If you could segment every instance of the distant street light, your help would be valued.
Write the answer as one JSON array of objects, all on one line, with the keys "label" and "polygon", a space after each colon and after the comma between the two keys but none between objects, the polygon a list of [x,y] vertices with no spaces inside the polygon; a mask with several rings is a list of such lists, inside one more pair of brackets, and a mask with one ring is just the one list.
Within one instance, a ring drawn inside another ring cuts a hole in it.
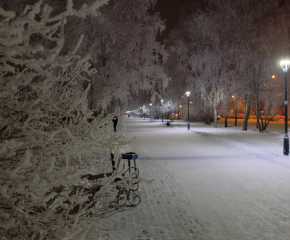
[{"label": "distant street light", "polygon": [[190,92],[188,92],[190,91],[186,92],[188,103],[188,130],[190,130],[189,116],[189,98]]},{"label": "distant street light", "polygon": [[150,103],[150,120],[152,120],[151,110],[152,106],[152,103]]},{"label": "distant street light", "polygon": [[284,144],[283,153],[288,156],[289,154],[289,145],[288,128],[288,109],[287,92],[287,71],[289,67],[290,63],[289,59],[284,61],[281,61],[281,66],[285,74],[285,99],[284,103],[285,107],[285,127]]},{"label": "distant street light", "polygon": [[162,119],[162,124],[163,122],[163,100],[161,100],[162,109],[162,113],[161,117]]}]

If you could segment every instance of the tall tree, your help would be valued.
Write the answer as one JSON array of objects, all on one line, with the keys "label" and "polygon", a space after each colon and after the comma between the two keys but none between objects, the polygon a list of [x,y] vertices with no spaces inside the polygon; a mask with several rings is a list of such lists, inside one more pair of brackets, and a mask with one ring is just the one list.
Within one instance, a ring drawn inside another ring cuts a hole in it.
[{"label": "tall tree", "polygon": [[224,101],[225,107],[229,98],[229,93],[234,94],[236,99],[240,96],[246,99],[246,112],[244,122],[243,129],[247,131],[247,124],[250,112],[250,104],[254,100],[258,103],[261,99],[256,93],[266,91],[264,95],[268,92],[270,99],[271,94],[267,91],[263,88],[263,84],[270,85],[266,70],[268,66],[274,66],[282,52],[288,54],[289,44],[288,28],[287,23],[288,15],[286,14],[287,4],[283,4],[279,6],[278,1],[270,1],[259,2],[235,0],[230,2],[222,0],[217,1],[208,1],[208,6],[196,13],[192,13],[182,18],[177,28],[172,33],[169,38],[170,45],[169,52],[171,58],[168,62],[174,62],[179,73],[185,74],[185,84],[189,85],[204,97],[205,103],[213,108],[215,113],[218,105]]},{"label": "tall tree", "polygon": [[94,66],[98,69],[98,73],[93,76],[92,81],[92,87],[90,93],[90,99],[92,106],[105,108],[112,102],[120,101],[126,103],[131,94],[138,94],[139,90],[147,90],[155,97],[158,89],[162,89],[167,85],[168,77],[164,74],[162,64],[166,59],[166,53],[163,45],[156,41],[156,36],[164,30],[165,26],[158,14],[151,15],[147,12],[154,5],[156,1],[148,1],[110,0],[108,5],[104,6],[100,10],[102,14],[96,18],[92,17],[87,18],[79,23],[77,19],[69,22],[66,32],[72,40],[79,32],[85,33],[84,43],[81,50],[90,52],[92,56],[91,60]]}]

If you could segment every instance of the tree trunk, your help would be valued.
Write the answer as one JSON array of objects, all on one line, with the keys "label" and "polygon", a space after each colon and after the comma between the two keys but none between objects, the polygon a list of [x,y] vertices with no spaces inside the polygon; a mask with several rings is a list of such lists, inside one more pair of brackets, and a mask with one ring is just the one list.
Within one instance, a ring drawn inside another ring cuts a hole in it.
[{"label": "tree trunk", "polygon": [[228,107],[228,100],[226,96],[225,105],[225,127],[229,126],[227,125],[227,121]]},{"label": "tree trunk", "polygon": [[284,105],[284,102],[279,109],[278,108],[277,112],[272,115],[268,120],[266,119],[265,118],[265,123],[263,127],[263,131],[267,129],[267,127],[270,122],[274,117],[274,115],[275,117],[277,113],[281,110]]},{"label": "tree trunk", "polygon": [[217,128],[218,127],[217,122],[217,107],[218,106],[214,105],[214,128]]},{"label": "tree trunk", "polygon": [[210,107],[208,107],[206,111],[205,122],[205,124],[210,125],[211,125],[210,114]]},{"label": "tree trunk", "polygon": [[243,130],[246,131],[247,131],[248,121],[250,113],[250,102],[251,96],[248,94],[246,98],[246,111],[243,124]]},{"label": "tree trunk", "polygon": [[238,97],[235,97],[235,126],[237,126],[237,103]]},{"label": "tree trunk", "polygon": [[259,130],[260,133],[261,131],[260,119],[259,108],[259,104],[257,99],[256,101],[256,115],[257,121],[256,128],[260,129]]}]

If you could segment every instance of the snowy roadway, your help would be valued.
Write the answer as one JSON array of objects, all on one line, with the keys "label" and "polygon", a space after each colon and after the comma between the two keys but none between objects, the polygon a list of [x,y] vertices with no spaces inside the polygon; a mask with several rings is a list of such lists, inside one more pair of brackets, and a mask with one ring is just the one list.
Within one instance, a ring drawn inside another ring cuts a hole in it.
[{"label": "snowy roadway", "polygon": [[158,239],[175,240],[183,239],[228,240],[259,239],[264,240],[271,239],[275,240],[290,239],[290,158],[282,155],[283,122],[275,123],[269,128],[269,133],[258,133],[253,124],[249,127],[249,131],[241,131],[241,121],[237,127],[223,128],[220,122],[220,128],[215,129],[202,123],[191,123],[191,131],[187,130],[186,122],[176,121],[169,127],[159,121],[154,121],[122,117],[121,121],[124,125],[128,139],[136,136],[136,140],[125,150],[138,152],[141,163],[141,177],[155,180],[152,185],[142,183],[140,194],[142,198],[141,204],[132,210],[120,213],[104,221],[102,228],[108,232],[110,239],[122,239],[126,240],[149,239],[160,240]]}]

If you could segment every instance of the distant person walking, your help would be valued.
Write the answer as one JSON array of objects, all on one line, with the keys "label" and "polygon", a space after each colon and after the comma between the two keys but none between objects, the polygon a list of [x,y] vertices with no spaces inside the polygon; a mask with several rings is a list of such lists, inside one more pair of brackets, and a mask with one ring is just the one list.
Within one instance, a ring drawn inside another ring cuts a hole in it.
[{"label": "distant person walking", "polygon": [[116,131],[116,127],[118,122],[118,120],[117,116],[114,116],[112,120],[114,125],[114,131]]}]

